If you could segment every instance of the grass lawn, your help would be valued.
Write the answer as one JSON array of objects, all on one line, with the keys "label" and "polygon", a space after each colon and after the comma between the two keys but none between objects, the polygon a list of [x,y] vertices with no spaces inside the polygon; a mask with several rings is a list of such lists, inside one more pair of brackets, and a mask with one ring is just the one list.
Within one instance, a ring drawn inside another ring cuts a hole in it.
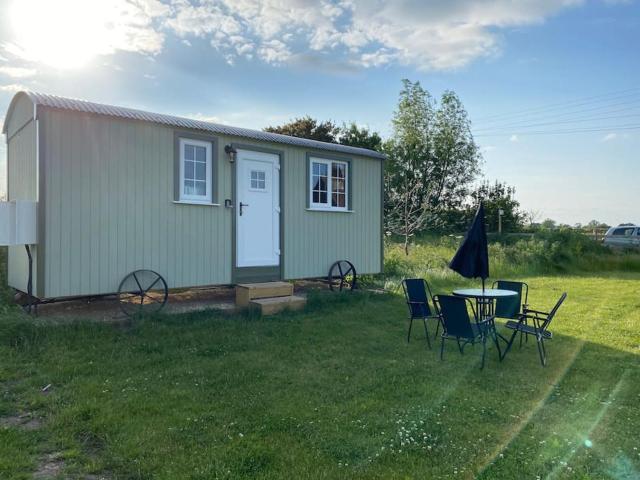
[{"label": "grass lawn", "polygon": [[[484,371],[479,371],[480,347],[468,348],[462,357],[451,343],[441,363],[436,350],[428,350],[418,327],[410,344],[406,342],[406,306],[398,294],[314,295],[307,311],[265,319],[244,315],[230,317],[210,312],[139,320],[126,327],[83,322],[55,326],[28,319],[11,308],[0,314],[0,418],[28,412],[41,420],[40,428],[0,427],[0,479],[29,478],[52,453],[64,467],[62,478],[157,479],[270,478],[466,478],[497,479],[529,478],[640,479],[640,273],[611,272],[600,275],[528,276],[531,305],[548,309],[565,289],[570,296],[552,325],[555,337],[549,344],[549,366],[541,368],[534,343],[513,350],[501,364],[490,347]],[[436,291],[449,291],[453,285],[470,285],[467,281],[434,274]],[[47,384],[53,385],[46,394],[40,391]]]}]

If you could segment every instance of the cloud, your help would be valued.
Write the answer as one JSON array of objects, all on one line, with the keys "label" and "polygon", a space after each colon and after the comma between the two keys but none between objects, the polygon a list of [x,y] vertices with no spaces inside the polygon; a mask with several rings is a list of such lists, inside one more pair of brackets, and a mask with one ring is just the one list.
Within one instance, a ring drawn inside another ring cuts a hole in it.
[{"label": "cloud", "polygon": [[14,67],[4,66],[0,66],[0,75],[2,75],[13,78],[24,78],[33,76],[37,73],[35,69],[29,68]]},{"label": "cloud", "polygon": [[514,143],[519,142],[519,138],[518,135],[514,134],[512,136],[511,134],[509,141]]},{"label": "cloud", "polygon": [[16,83],[12,84],[0,85],[0,91],[4,92],[15,93],[19,91],[29,90],[30,89],[26,86],[21,84],[17,84]]},{"label": "cloud", "polygon": [[183,0],[174,0],[174,14],[164,24],[182,39],[190,36],[210,38],[213,47],[228,55],[240,56],[237,45],[258,45],[258,57],[268,63],[280,64],[309,51],[330,53],[339,61],[346,61],[362,67],[378,67],[390,64],[410,65],[423,70],[449,70],[463,67],[476,59],[500,53],[502,39],[499,30],[539,23],[565,8],[581,4],[584,0],[523,0],[516,2],[509,0],[434,0],[427,2],[395,0],[326,0],[318,2],[314,0],[200,0],[193,4]]},{"label": "cloud", "polygon": [[[459,69],[478,59],[499,54],[503,43],[502,32],[511,28],[537,24],[565,9],[582,4],[585,0],[433,0],[421,2],[416,0],[112,0],[100,2],[81,0],[20,0],[12,13],[12,19],[22,18],[25,27],[4,43],[2,53],[22,60],[63,66],[99,55],[110,55],[120,51],[135,52],[153,56],[162,52],[168,35],[176,36],[183,44],[190,46],[194,38],[205,40],[231,64],[238,59],[258,59],[268,64],[280,65],[293,62],[302,55],[316,54],[325,55],[341,64],[349,63],[357,68],[373,68],[396,64],[428,71]],[[36,10],[40,13],[36,18],[31,13]]]},{"label": "cloud", "polygon": [[159,27],[158,20],[172,15],[173,9],[168,5],[158,0],[112,0],[101,2],[91,2],[80,0],[22,0],[12,3],[5,14],[11,17],[13,28],[2,47],[3,53],[19,60],[49,65],[58,68],[79,67],[98,55],[110,55],[120,51],[135,52],[152,55],[160,53],[163,48],[165,34]]},{"label": "cloud", "polygon": [[621,139],[625,139],[629,138],[629,134],[627,133],[620,134],[615,132],[612,132],[605,135],[601,138],[601,142],[608,142]]}]

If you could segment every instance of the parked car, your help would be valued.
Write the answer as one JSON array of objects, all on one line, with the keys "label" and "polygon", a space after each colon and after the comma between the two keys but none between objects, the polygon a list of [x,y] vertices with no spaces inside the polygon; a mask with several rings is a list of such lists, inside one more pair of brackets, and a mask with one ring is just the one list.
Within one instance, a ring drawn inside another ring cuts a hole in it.
[{"label": "parked car", "polygon": [[610,228],[606,233],[604,239],[604,244],[613,247],[640,247],[640,226],[636,225],[618,225],[620,226]]}]

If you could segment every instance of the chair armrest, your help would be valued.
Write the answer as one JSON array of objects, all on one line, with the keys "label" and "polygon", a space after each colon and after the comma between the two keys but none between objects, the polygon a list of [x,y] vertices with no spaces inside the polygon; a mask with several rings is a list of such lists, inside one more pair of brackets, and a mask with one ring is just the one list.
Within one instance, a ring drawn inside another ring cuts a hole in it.
[{"label": "chair armrest", "polygon": [[482,320],[476,320],[476,324],[480,325],[483,324],[489,324],[494,322],[496,317],[494,315],[485,318]]},{"label": "chair armrest", "polygon": [[548,314],[550,313],[537,310],[529,309],[530,308],[525,308],[524,307],[523,312],[525,315],[531,313],[538,315],[546,316],[550,315]]}]

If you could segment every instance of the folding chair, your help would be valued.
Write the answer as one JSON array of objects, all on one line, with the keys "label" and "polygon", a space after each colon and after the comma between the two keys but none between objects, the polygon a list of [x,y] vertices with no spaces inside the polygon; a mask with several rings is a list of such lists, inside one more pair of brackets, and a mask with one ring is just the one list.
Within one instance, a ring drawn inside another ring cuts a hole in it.
[{"label": "folding chair", "polygon": [[[509,320],[505,326],[513,331],[502,358],[504,358],[510,349],[515,337],[518,333],[528,336],[530,335],[536,338],[540,359],[542,366],[546,366],[546,349],[544,344],[545,340],[552,340],[553,334],[547,329],[560,307],[567,297],[566,291],[561,296],[551,311],[548,313],[527,308],[524,309],[523,313],[518,321]],[[531,320],[531,325],[528,324],[527,320]]]},{"label": "folding chair", "polygon": [[[492,338],[498,350],[498,355],[500,360],[502,359],[493,317],[489,317],[481,320],[478,315],[471,301],[467,298],[450,295],[437,295],[434,300],[438,308],[441,315],[444,330],[442,335],[440,357],[442,361],[443,357],[445,340],[455,340],[462,355],[464,352],[464,347],[468,344],[482,343],[483,347],[481,369],[484,368],[486,353],[486,341],[489,336]],[[476,321],[472,322],[469,313],[470,308]]]},{"label": "folding chair", "polygon": [[[495,317],[508,320],[518,320],[528,306],[528,292],[529,288],[526,283],[517,281],[498,280],[493,283],[492,288],[513,291],[517,293],[517,296],[501,297],[496,298],[495,302],[494,313]],[[520,344],[522,344],[524,334],[520,334]]]},{"label": "folding chair", "polygon": [[436,332],[435,336],[437,336],[441,322],[441,318],[434,303],[434,309],[432,310],[429,304],[429,296],[433,301],[433,296],[430,288],[427,282],[423,279],[404,279],[402,283],[404,293],[409,312],[409,326],[407,338],[407,342],[409,342],[412,328],[412,323],[414,319],[422,319],[424,324],[425,334],[429,348],[431,348],[430,340],[426,321],[432,319],[437,321]]}]

